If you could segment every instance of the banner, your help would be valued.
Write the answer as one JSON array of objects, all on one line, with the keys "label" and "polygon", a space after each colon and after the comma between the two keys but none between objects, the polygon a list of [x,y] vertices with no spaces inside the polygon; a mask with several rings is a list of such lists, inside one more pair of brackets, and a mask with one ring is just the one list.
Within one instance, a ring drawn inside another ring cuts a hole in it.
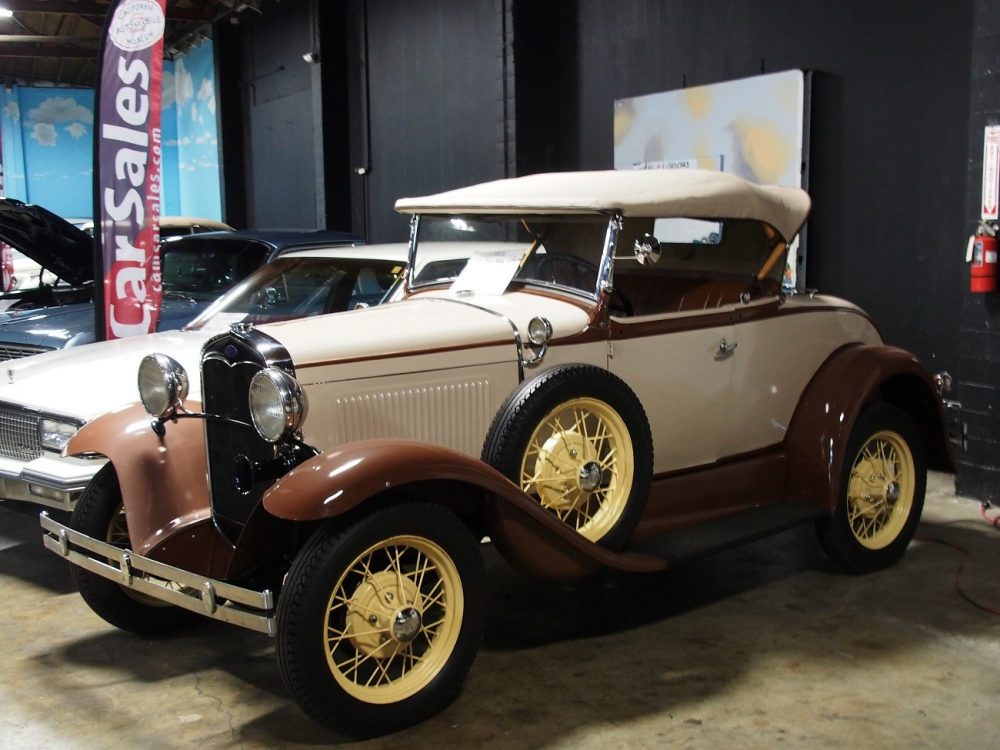
[{"label": "banner", "polygon": [[159,244],[161,134],[160,128],[163,32],[165,28],[165,0],[114,0],[110,5],[101,52],[101,67],[95,99],[94,207],[96,254],[100,261],[95,285],[98,335],[109,339],[154,332],[162,299]]}]

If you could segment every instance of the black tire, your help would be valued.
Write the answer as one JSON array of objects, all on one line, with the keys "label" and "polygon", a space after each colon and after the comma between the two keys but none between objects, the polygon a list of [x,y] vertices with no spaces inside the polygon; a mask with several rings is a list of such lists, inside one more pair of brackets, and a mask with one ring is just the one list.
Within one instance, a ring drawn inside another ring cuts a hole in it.
[{"label": "black tire", "polygon": [[[497,469],[588,539],[613,549],[624,547],[644,512],[652,479],[653,449],[648,419],[637,397],[621,379],[601,368],[580,363],[554,367],[523,383],[507,399],[493,420],[482,451],[482,460]],[[596,435],[593,420],[607,420],[610,441],[599,444],[590,438]],[[577,415],[577,409],[588,414],[568,428],[560,420],[560,412]],[[621,461],[610,462],[615,453]]]},{"label": "black tire", "polygon": [[851,433],[841,468],[840,496],[833,514],[816,525],[822,545],[829,556],[843,568],[854,573],[865,573],[884,568],[896,562],[904,553],[915,532],[922,510],[926,486],[926,458],[921,434],[911,418],[897,406],[879,403],[869,407],[860,415]]},{"label": "black tire", "polygon": [[[151,599],[129,590],[110,580],[94,574],[76,565],[71,565],[71,574],[83,599],[97,615],[114,626],[141,635],[152,635],[170,632],[203,620],[201,616],[193,612]],[[82,494],[70,518],[70,528],[93,538],[127,548],[128,544],[119,483],[113,465],[109,462],[97,474]]]},{"label": "black tire", "polygon": [[486,588],[484,567],[476,540],[453,513],[436,505],[409,503],[382,508],[344,529],[331,522],[316,532],[297,556],[287,576],[278,604],[277,660],[285,686],[309,717],[327,727],[356,738],[389,733],[429,718],[450,704],[456,696],[481,644],[485,622]]}]

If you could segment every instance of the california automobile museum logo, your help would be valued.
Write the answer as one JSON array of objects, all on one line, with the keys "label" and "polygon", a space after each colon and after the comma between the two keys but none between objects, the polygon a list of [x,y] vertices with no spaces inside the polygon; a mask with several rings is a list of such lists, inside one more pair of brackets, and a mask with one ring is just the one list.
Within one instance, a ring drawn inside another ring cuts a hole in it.
[{"label": "california automobile museum logo", "polygon": [[112,42],[121,50],[131,52],[142,50],[152,46],[162,37],[165,27],[164,13],[159,3],[152,0],[125,0],[117,9],[109,27],[109,35]]}]

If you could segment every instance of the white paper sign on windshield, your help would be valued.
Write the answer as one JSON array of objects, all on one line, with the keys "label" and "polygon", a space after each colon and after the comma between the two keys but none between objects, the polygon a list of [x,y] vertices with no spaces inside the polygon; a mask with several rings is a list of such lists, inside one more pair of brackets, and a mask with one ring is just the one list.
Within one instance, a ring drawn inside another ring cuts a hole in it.
[{"label": "white paper sign on windshield", "polygon": [[516,249],[512,250],[500,250],[473,254],[462,271],[453,283],[450,289],[452,293],[468,293],[498,295],[503,293],[520,268],[524,250]]}]

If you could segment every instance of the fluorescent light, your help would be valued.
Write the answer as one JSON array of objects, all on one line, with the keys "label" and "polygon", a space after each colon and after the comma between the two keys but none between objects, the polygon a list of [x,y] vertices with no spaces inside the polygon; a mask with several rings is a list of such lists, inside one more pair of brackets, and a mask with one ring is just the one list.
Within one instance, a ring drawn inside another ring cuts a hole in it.
[{"label": "fluorescent light", "polygon": [[4,7],[0,7],[0,18],[13,18],[13,11]]}]

